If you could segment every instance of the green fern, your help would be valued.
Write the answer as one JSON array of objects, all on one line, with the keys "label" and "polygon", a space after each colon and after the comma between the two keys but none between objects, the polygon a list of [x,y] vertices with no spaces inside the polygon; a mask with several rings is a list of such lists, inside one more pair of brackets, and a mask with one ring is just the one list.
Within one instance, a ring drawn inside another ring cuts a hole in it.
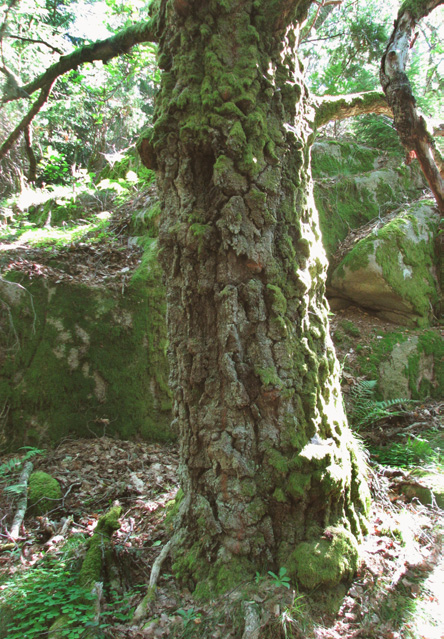
[{"label": "green fern", "polygon": [[[405,398],[398,398],[389,400],[379,401],[375,399],[375,395],[377,380],[362,380],[356,384],[350,392],[350,396],[351,410],[349,410],[349,420],[355,429],[358,430],[363,427],[371,425],[387,417],[399,416],[407,413],[409,410],[401,405],[408,404],[413,401]],[[399,408],[396,410],[391,410],[395,407]]]},{"label": "green fern", "polygon": [[380,464],[400,467],[405,468],[416,466],[421,463],[439,465],[442,463],[442,456],[439,448],[435,449],[431,446],[430,442],[420,437],[409,436],[405,442],[399,443],[394,443],[387,447],[370,447],[370,451]]},{"label": "green fern", "polygon": [[15,471],[19,470],[26,461],[35,456],[41,454],[45,453],[45,451],[37,448],[27,446],[20,449],[21,450],[26,450],[26,453],[20,458],[13,458],[8,460],[0,465],[0,481],[7,475]]}]

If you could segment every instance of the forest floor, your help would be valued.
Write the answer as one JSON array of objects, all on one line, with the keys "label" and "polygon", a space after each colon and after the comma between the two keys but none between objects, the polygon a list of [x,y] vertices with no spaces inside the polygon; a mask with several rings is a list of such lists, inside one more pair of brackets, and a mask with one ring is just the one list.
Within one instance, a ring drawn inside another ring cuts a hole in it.
[{"label": "forest floor", "polygon": [[[424,500],[416,468],[406,470],[369,463],[369,480],[374,500],[368,533],[361,547],[361,565],[354,581],[328,592],[305,593],[287,589],[272,576],[258,575],[255,584],[245,584],[209,603],[196,602],[189,589],[175,580],[168,560],[163,564],[155,598],[148,606],[148,617],[134,626],[131,613],[145,594],[152,564],[171,534],[173,525],[168,515],[178,488],[177,472],[178,456],[176,447],[115,440],[105,436],[96,439],[61,442],[55,449],[33,457],[34,469],[48,472],[60,482],[64,496],[61,503],[45,517],[26,517],[17,543],[0,554],[0,590],[6,589],[24,573],[38,573],[48,556],[63,559],[66,540],[78,537],[84,540],[92,534],[99,518],[111,505],[118,503],[122,506],[121,526],[113,537],[113,557],[101,605],[101,637],[129,638],[198,637],[213,639],[250,638],[244,633],[239,613],[246,585],[250,596],[265,613],[267,632],[254,636],[325,639],[350,639],[355,637],[382,639],[442,639],[444,626],[444,564],[441,558],[442,512],[434,502],[424,506],[418,497]],[[422,428],[438,428],[442,406],[435,402],[417,408],[416,415],[404,416],[404,429],[421,417]],[[0,489],[0,541],[8,543],[8,529],[14,513],[14,502],[2,482]],[[380,432],[382,444],[388,430],[382,424]],[[84,543],[78,547],[78,560],[85,552]],[[0,457],[0,465],[8,462],[13,456]],[[41,591],[38,577],[33,590]],[[43,571],[43,579],[48,582],[48,572]],[[28,599],[37,593],[29,592]]]}]

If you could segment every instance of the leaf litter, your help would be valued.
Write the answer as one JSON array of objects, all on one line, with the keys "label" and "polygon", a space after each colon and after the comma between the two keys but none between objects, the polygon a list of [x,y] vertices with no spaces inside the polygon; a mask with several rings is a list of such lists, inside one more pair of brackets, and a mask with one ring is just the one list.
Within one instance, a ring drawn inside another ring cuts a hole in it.
[{"label": "leaf litter", "polygon": [[[442,593],[443,566],[441,556],[442,512],[436,507],[424,506],[415,499],[411,501],[399,490],[399,473],[374,464],[369,473],[374,502],[368,533],[361,547],[362,561],[354,581],[333,593],[300,593],[280,587],[264,575],[256,584],[250,584],[248,588],[266,621],[258,637],[333,639],[349,639],[356,637],[367,639],[440,639],[444,620]],[[112,539],[118,586],[121,595],[129,593],[128,605],[134,610],[145,594],[152,564],[171,535],[172,523],[164,520],[178,490],[178,452],[175,446],[115,440],[105,436],[96,439],[65,441],[44,456],[34,457],[34,468],[49,473],[61,483],[63,495],[61,503],[45,517],[26,516],[15,550],[0,553],[0,579],[36,565],[46,553],[58,553],[68,539],[77,534],[92,535],[98,519],[112,504],[119,503],[122,507],[121,526]],[[245,585],[211,602],[195,602],[189,588],[177,582],[171,572],[171,565],[165,561],[155,597],[149,604],[149,616],[136,626],[130,618],[123,622],[112,618],[113,603],[104,601],[102,612],[107,614],[108,625],[103,636],[124,638],[201,637],[211,639],[246,638],[243,619],[233,612],[242,607],[241,598],[245,596]],[[8,542],[8,528],[13,516],[13,503],[0,484],[0,542]],[[10,455],[0,458],[0,463],[6,462]]]}]

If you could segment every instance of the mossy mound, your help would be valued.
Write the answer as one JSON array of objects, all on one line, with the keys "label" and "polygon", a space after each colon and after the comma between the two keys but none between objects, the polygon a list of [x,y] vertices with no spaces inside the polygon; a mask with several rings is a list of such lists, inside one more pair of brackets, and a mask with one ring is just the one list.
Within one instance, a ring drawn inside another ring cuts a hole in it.
[{"label": "mossy mound", "polygon": [[326,140],[322,141],[317,141],[312,148],[312,166],[313,176],[315,179],[343,175],[354,175],[375,170],[378,165],[378,159],[381,155],[381,151],[377,149],[363,146],[352,142],[348,142],[333,140]]},{"label": "mossy mound", "polygon": [[110,544],[110,540],[113,533],[120,528],[119,518],[122,510],[120,506],[115,506],[99,518],[95,531],[92,537],[89,541],[89,546],[79,574],[79,582],[81,586],[90,587],[96,582],[101,580],[101,575],[107,562],[109,562],[111,553]]},{"label": "mossy mound", "polygon": [[311,590],[320,586],[330,587],[339,584],[341,581],[351,579],[357,569],[359,556],[357,541],[354,536],[343,527],[327,527],[322,538],[311,542],[303,542],[297,545],[290,558],[287,568],[291,577],[303,587]]},{"label": "mossy mound", "polygon": [[358,242],[345,257],[331,275],[329,289],[329,298],[340,298],[376,312],[386,319],[402,324],[412,324],[422,327],[428,325],[440,300],[439,286],[436,275],[437,259],[434,250],[434,240],[438,229],[439,215],[432,202],[428,200],[423,200],[408,207],[380,228],[375,228],[371,234]]},{"label": "mossy mound", "polygon": [[29,481],[28,498],[28,507],[35,515],[43,515],[57,507],[58,503],[62,496],[61,488],[58,481],[43,471],[36,471],[30,475]]}]

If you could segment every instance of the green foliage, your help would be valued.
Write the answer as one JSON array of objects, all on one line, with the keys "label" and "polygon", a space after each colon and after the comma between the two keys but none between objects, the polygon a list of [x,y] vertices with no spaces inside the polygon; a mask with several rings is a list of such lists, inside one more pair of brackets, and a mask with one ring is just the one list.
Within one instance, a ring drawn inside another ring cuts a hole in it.
[{"label": "green foliage", "polygon": [[195,622],[198,619],[200,619],[201,615],[200,613],[196,613],[193,607],[190,608],[186,610],[182,609],[177,610],[176,613],[178,615],[183,619],[184,627],[186,628],[191,622]]},{"label": "green foliage", "polygon": [[273,584],[277,587],[284,587],[288,589],[290,588],[290,579],[287,575],[287,570],[285,567],[281,567],[277,576],[273,571],[268,571],[268,575],[272,576]]},{"label": "green foliage", "polygon": [[2,584],[3,588],[0,592],[0,606],[8,620],[8,639],[34,639],[46,633],[53,622],[63,615],[63,627],[58,629],[59,634],[70,639],[75,639],[81,635],[88,626],[93,624],[94,610],[91,604],[95,597],[90,591],[79,586],[76,580],[76,576],[71,573],[68,551],[60,556],[46,556],[43,561],[32,568],[20,573],[16,573],[10,580]]},{"label": "green foliage", "polygon": [[3,489],[4,493],[11,496],[18,495],[22,495],[24,487],[21,483],[17,484],[11,482],[18,478],[18,474],[22,471],[25,462],[39,454],[42,454],[46,451],[31,447],[24,447],[20,450],[26,450],[26,453],[20,458],[13,458],[1,464],[0,465],[0,484],[7,484]]},{"label": "green foliage", "polygon": [[8,460],[0,465],[0,482],[4,481],[5,475],[7,475],[14,472],[21,471],[25,462],[34,457],[41,454],[45,454],[45,451],[34,447],[27,446],[20,449],[21,450],[26,450],[26,453],[22,457],[18,458],[13,458]]},{"label": "green foliage", "polygon": [[301,48],[308,63],[308,77],[311,88],[319,95],[334,95],[379,89],[378,67],[390,32],[392,28],[394,8],[393,3],[385,3],[380,0],[371,0],[364,3],[343,3],[338,7],[325,7],[320,12],[318,6],[313,4],[306,25],[312,25],[315,14],[319,13],[314,27],[309,34],[306,27]]},{"label": "green foliage", "polygon": [[[375,393],[377,384],[377,380],[362,380],[355,385],[350,392],[350,401],[351,407],[349,411],[349,419],[354,429],[358,430],[363,427],[367,427],[372,425],[385,418],[402,415],[407,413],[408,409],[403,407],[402,404],[410,404],[412,400],[400,398],[389,400],[379,401],[375,399]],[[399,408],[396,410],[391,410],[395,407]]]},{"label": "green foliage", "polygon": [[69,165],[64,154],[57,150],[50,145],[48,145],[40,162],[41,173],[43,182],[54,184],[66,183],[69,178]]},{"label": "green foliage", "polygon": [[380,464],[404,468],[408,468],[422,464],[427,464],[438,465],[442,463],[442,451],[438,448],[432,447],[429,441],[425,437],[415,436],[408,436],[407,441],[400,443],[399,442],[393,443],[386,447],[369,447],[369,450]]},{"label": "green foliage", "polygon": [[398,135],[394,127],[392,121],[388,116],[381,115],[365,114],[352,119],[351,130],[355,139],[358,143],[393,153],[395,151],[401,154],[402,148]]}]

